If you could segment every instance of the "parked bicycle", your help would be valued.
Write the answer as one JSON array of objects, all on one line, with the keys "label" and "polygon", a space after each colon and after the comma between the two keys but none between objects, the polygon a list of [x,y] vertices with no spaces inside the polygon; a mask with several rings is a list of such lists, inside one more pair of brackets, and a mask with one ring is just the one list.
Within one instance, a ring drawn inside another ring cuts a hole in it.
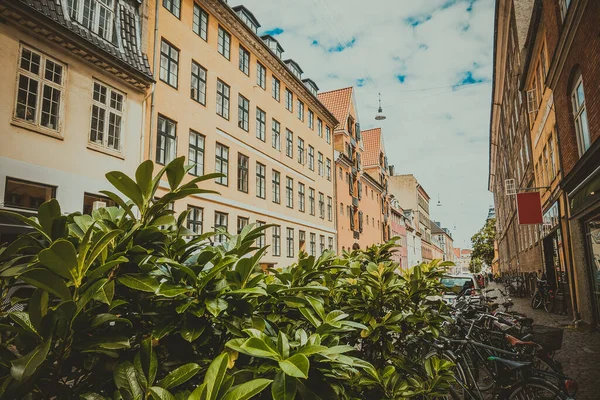
[{"label": "parked bicycle", "polygon": [[537,279],[537,287],[536,291],[533,296],[531,302],[531,307],[534,309],[538,309],[543,306],[546,312],[550,313],[554,310],[555,300],[556,295],[546,280]]}]

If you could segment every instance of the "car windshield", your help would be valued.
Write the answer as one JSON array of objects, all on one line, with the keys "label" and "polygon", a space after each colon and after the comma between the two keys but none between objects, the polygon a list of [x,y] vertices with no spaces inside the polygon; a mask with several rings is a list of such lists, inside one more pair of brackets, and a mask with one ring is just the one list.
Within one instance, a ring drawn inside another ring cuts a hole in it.
[{"label": "car windshield", "polygon": [[469,277],[444,277],[439,281],[447,288],[447,292],[451,292],[457,294],[459,294],[467,282],[471,286],[473,286],[473,280]]}]

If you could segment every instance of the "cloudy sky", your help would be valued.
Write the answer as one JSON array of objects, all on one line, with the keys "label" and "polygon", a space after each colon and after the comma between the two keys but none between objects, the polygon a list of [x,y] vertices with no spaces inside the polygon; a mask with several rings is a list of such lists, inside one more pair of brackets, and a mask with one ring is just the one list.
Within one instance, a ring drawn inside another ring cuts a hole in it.
[{"label": "cloudy sky", "polygon": [[[492,198],[487,189],[488,155],[488,139],[492,62],[494,0],[243,0],[243,4],[253,12],[261,24],[260,34],[269,33],[277,37],[285,51],[284,58],[292,58],[300,64],[305,76],[312,78],[323,91],[352,86],[356,88],[359,117],[362,130],[381,125],[389,161],[398,173],[415,175],[431,197],[431,218],[452,230],[457,248],[470,246],[470,238],[484,223]],[[381,92],[386,121],[375,121],[377,93]],[[443,206],[437,208],[438,194]],[[241,3],[229,0],[231,6]]]}]

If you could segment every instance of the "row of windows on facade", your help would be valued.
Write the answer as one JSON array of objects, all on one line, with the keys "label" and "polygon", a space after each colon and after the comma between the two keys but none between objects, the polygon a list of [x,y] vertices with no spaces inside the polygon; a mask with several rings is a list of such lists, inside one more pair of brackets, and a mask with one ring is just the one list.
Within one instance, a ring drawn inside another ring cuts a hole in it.
[{"label": "row of windows on facade", "polygon": [[[30,48],[22,46],[20,50],[18,69],[16,102],[14,118],[42,129],[58,133],[61,131],[62,119],[63,99],[66,88],[66,65]],[[125,95],[119,91],[105,84],[95,81],[92,90],[92,102],[90,122],[89,141],[97,145],[113,150],[120,151],[122,144],[123,119],[125,104]]]},{"label": "row of windows on facade", "polygon": [[[180,50],[162,38],[161,47],[160,79],[174,88],[178,87],[179,54]],[[202,105],[206,105],[207,70],[196,62],[192,60],[191,97]],[[217,114],[229,121],[230,91],[230,86],[218,78],[217,83]],[[192,24],[193,31],[206,41],[208,40],[208,13],[195,3]],[[219,25],[218,30],[218,52],[229,61],[231,58],[231,34]],[[249,100],[239,93],[239,101],[238,126],[248,132]],[[251,56],[249,51],[240,44],[239,49],[239,70],[250,77]],[[256,73],[257,85],[266,91],[267,77],[267,68],[257,60],[256,65]],[[281,81],[272,74],[271,86],[272,96],[277,102],[281,102]],[[290,88],[285,88],[285,107],[289,112],[294,113],[294,95]],[[297,98],[297,115],[299,120],[305,122],[305,103]],[[179,8],[174,6],[175,1],[165,0],[164,6],[179,18]],[[314,112],[308,108],[308,127],[314,131],[315,119]],[[317,117],[317,131],[320,137],[323,137],[323,122]],[[325,130],[327,144],[331,142],[331,128],[326,125]],[[257,116],[260,110],[257,106]],[[258,134],[257,126],[257,137],[262,138]]]},{"label": "row of windows on facade", "polygon": [[[163,165],[167,164],[175,158],[177,153],[177,123],[169,118],[159,115],[158,118],[156,162]],[[198,176],[204,174],[204,154],[205,136],[195,131],[191,130],[189,134],[189,144],[188,161],[194,165],[191,173]],[[299,137],[297,139],[297,155],[298,163],[303,165],[308,164],[308,168],[313,172],[315,169],[315,150],[313,146],[309,145],[307,150],[305,146],[305,141]],[[332,177],[332,161],[328,158],[324,159],[323,153],[317,152],[317,171],[319,176],[324,176],[327,180],[331,181]],[[294,133],[286,128],[286,155],[293,159],[294,155]],[[226,156],[225,165],[228,165],[228,147],[221,144],[216,148],[220,154],[218,159]],[[273,119],[273,134],[277,136],[277,144],[279,144],[280,132],[280,123]],[[220,167],[223,163],[216,163]],[[223,173],[227,173],[226,169]],[[227,179],[225,178],[225,186]]]},{"label": "row of windows on facade", "polygon": [[[29,181],[7,177],[5,188],[4,206],[35,211],[45,202],[56,197],[58,187]],[[197,234],[203,234],[204,216],[204,211],[201,207],[188,206],[187,228]],[[83,214],[90,214],[99,202],[103,207],[117,206],[112,200],[104,196],[85,193],[83,201]],[[215,231],[228,230],[228,214],[223,212],[215,211],[213,228]],[[273,256],[280,256],[281,246],[281,226],[273,226],[272,231],[273,243],[272,241]],[[295,257],[294,228],[286,228],[287,234],[286,239],[287,257]],[[308,251],[312,255],[316,255],[316,233],[310,233],[310,243]],[[249,223],[249,218],[239,216],[237,220],[237,234]],[[300,249],[304,243],[306,231],[298,230]],[[320,234],[320,251],[323,252],[325,248],[325,236]],[[259,247],[265,246],[265,233],[256,241]],[[225,238],[224,234],[219,234],[214,238],[218,242],[224,242]],[[328,249],[333,250],[333,237],[328,237]],[[265,221],[256,221],[257,225],[264,225]]]},{"label": "row of windows on facade", "polygon": [[[204,211],[201,207],[188,206],[187,227],[192,231],[197,234],[203,233],[204,216]],[[302,230],[298,230],[298,236],[299,250],[306,250],[310,255],[317,256],[316,237],[316,233],[309,233],[309,244],[308,249],[303,248],[306,243],[306,231]],[[272,244],[271,242],[272,255],[276,257],[281,256],[281,225],[276,225],[271,228]],[[228,231],[228,225],[229,215],[223,212],[215,211],[213,229],[218,232],[224,231]],[[294,257],[296,253],[295,247],[294,228],[287,227],[286,230],[286,254],[288,258]],[[245,226],[249,225],[249,218],[237,216],[237,234],[241,233]],[[257,239],[256,246],[263,247],[266,243],[266,233],[265,232]],[[320,235],[320,254],[325,250],[325,235]],[[215,237],[215,241],[220,243],[226,240],[225,235],[219,234]],[[329,250],[333,250],[333,236],[328,237],[328,246]],[[261,226],[266,223],[263,221],[256,221],[257,225]]]},{"label": "row of windows on facade", "polygon": [[[175,132],[175,124],[170,120],[159,115],[156,162],[160,164],[168,164],[175,156],[176,139]],[[204,174],[204,166],[205,136],[190,130],[189,137],[188,161],[192,167],[189,172],[193,175],[199,176]],[[215,171],[224,175],[216,179],[217,183],[225,186],[229,185],[230,148],[216,141],[215,150]],[[237,161],[237,190],[247,194],[249,190],[250,164],[250,158],[242,153],[238,152]],[[256,183],[256,194],[258,198],[266,199],[266,165],[257,161],[255,169]],[[280,195],[281,191],[281,172],[272,169],[272,201],[277,204],[281,203]],[[294,179],[286,175],[286,206],[294,209]],[[305,212],[306,188],[304,183],[298,182],[298,208],[301,212]],[[311,215],[315,215],[315,188],[308,188],[309,204],[309,211]],[[325,195],[319,191],[319,214],[321,218],[325,218]],[[327,212],[328,220],[332,222],[332,197],[327,196]],[[327,177],[331,180],[331,161],[327,159]],[[321,173],[323,166],[322,154],[319,152],[319,173]]]},{"label": "row of windows on facade", "polygon": [[[345,172],[345,180],[348,185],[349,185],[349,189],[350,195],[353,195],[353,179],[351,179],[351,176],[349,172]],[[370,195],[371,199],[374,199],[374,190],[369,188],[366,184],[365,186],[366,190],[366,195],[369,196],[369,189],[370,191]],[[362,197],[362,182],[358,181],[358,193],[359,201]],[[342,167],[339,167],[338,172],[339,170],[339,175],[340,183],[344,178],[344,172]],[[376,196],[379,197],[379,194]]]},{"label": "row of windows on facade", "polygon": [[[350,205],[346,205],[346,215],[350,217],[352,227],[354,224],[354,215],[355,213]],[[359,227],[362,232],[363,211],[358,211],[359,223]],[[378,218],[376,226],[374,217],[371,217],[371,225],[381,230],[380,222]],[[344,215],[344,204],[340,202],[340,215]],[[367,214],[365,217],[367,227],[369,225],[369,218]]]}]

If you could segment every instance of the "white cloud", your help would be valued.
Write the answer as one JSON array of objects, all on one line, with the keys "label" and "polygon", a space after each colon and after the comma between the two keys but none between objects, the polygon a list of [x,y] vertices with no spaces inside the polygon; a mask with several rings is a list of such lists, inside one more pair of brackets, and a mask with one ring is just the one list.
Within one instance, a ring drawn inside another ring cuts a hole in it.
[{"label": "white cloud", "polygon": [[[456,225],[455,238],[457,246],[469,246],[471,237],[483,224],[493,197],[487,190],[488,155],[488,134],[492,64],[494,2],[490,0],[333,0],[247,0],[242,3],[253,12],[263,26],[260,33],[275,28],[284,29],[277,37],[285,50],[284,58],[293,58],[304,71],[304,77],[311,77],[323,91],[352,85],[357,87],[357,101],[362,129],[382,126],[389,163],[395,165],[397,173],[414,173],[431,196],[432,219],[451,229]],[[380,123],[374,120],[378,92],[382,92],[384,113],[389,117]],[[471,74],[470,82],[485,81],[471,86],[460,86],[455,90],[451,87],[460,83],[467,73]],[[332,48],[347,44],[353,40],[353,45],[340,52],[327,52]],[[439,193],[443,207],[435,207]],[[412,21],[425,21],[412,27]],[[398,74],[405,78],[402,84],[398,78]],[[357,86],[362,78],[364,86]]]}]

